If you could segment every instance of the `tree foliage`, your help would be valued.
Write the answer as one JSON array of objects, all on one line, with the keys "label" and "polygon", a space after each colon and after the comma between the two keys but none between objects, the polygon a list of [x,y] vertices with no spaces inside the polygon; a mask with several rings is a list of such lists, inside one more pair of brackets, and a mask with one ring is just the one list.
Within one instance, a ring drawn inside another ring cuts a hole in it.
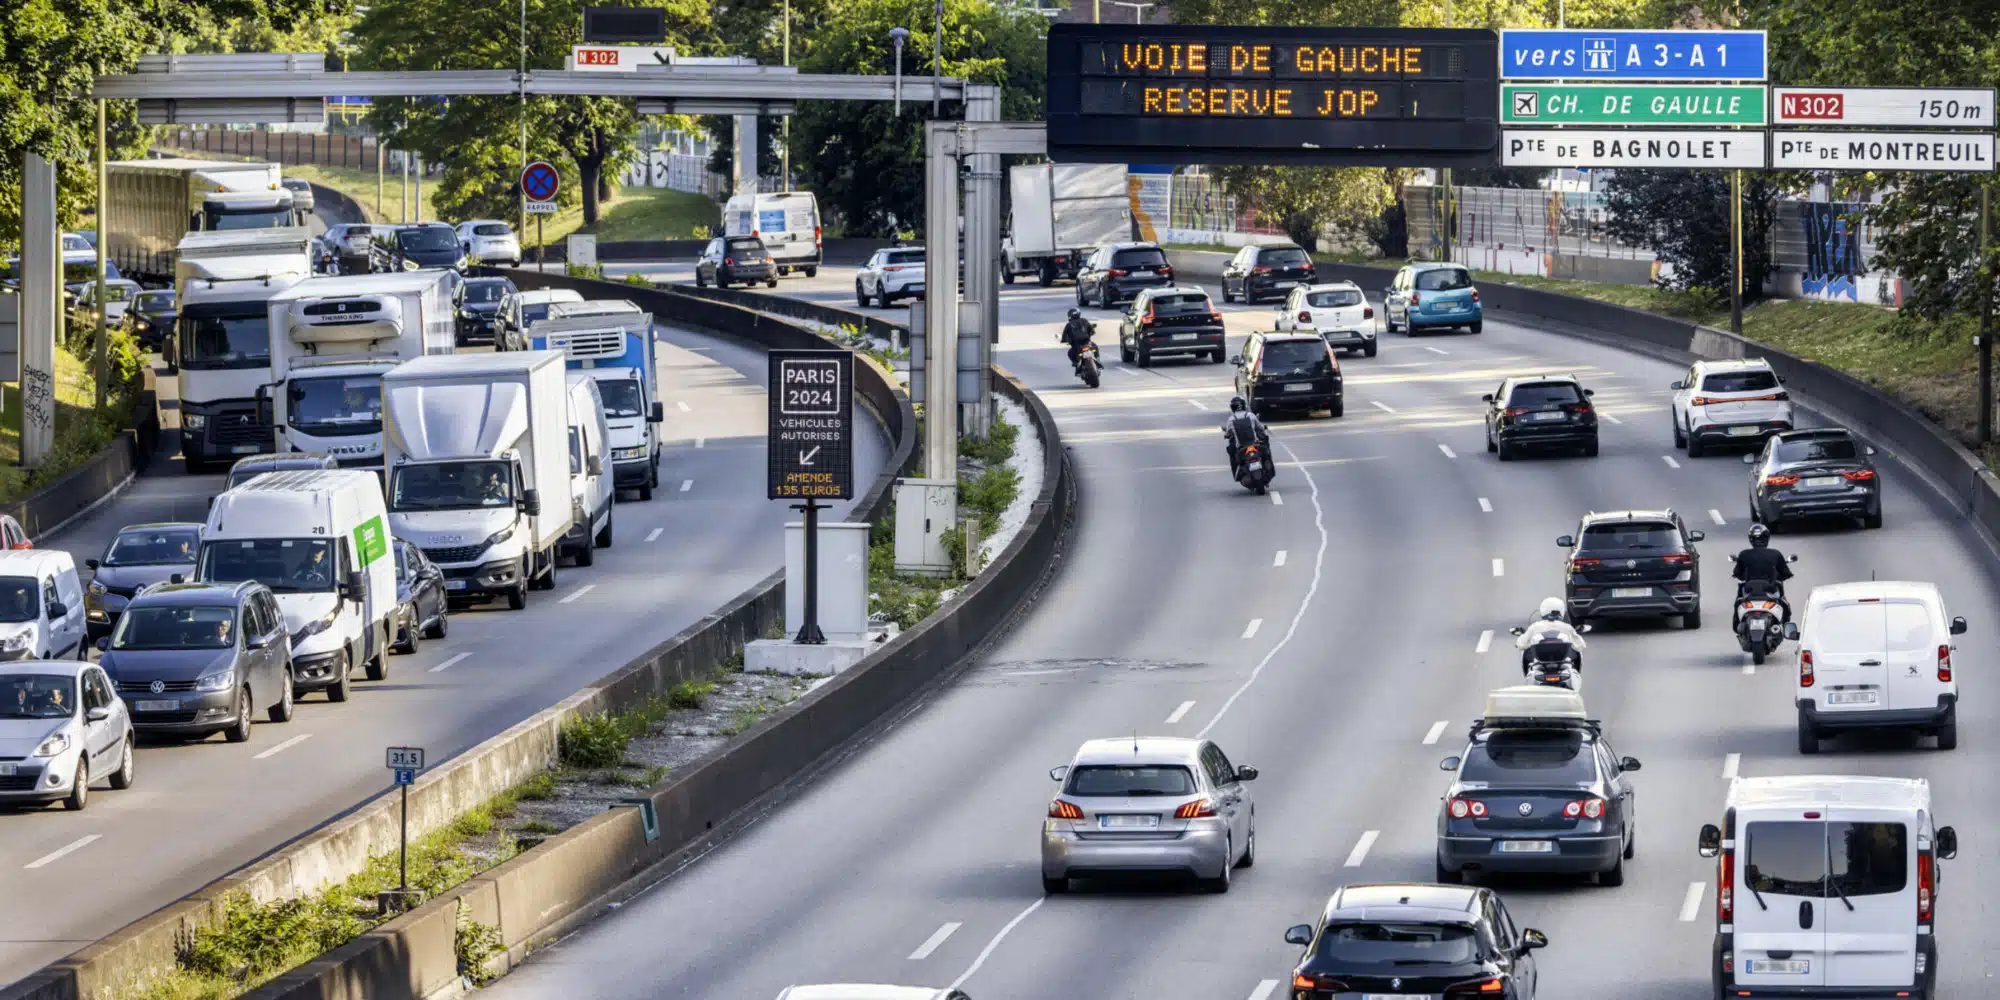
[{"label": "tree foliage", "polygon": [[[1663,262],[1672,264],[1672,273],[1661,278],[1661,286],[1677,290],[1705,290],[1726,299],[1734,280],[1733,247],[1730,238],[1730,178],[1728,172],[1620,170],[1606,181],[1607,232],[1622,243],[1652,249]],[[1744,301],[1757,299],[1772,265],[1768,236],[1774,213],[1774,185],[1758,174],[1744,174],[1742,220]]]},{"label": "tree foliage", "polygon": [[1398,197],[1398,191],[1390,186],[1389,170],[1361,167],[1271,167],[1245,165],[1220,167],[1214,172],[1227,190],[1256,207],[1262,217],[1284,231],[1290,239],[1311,251],[1323,229],[1329,227],[1348,236],[1361,236]]}]

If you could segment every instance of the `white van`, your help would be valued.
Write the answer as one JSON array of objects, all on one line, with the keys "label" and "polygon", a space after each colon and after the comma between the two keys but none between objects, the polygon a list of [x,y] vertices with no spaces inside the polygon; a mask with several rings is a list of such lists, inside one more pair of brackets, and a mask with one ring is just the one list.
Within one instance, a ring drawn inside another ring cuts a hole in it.
[{"label": "white van", "polygon": [[1798,642],[1798,670],[1795,685],[1800,753],[1817,753],[1820,741],[1841,729],[1902,728],[1936,736],[1938,749],[1954,749],[1957,743],[1956,704],[1958,694],[1952,664],[1952,637],[1966,632],[1965,619],[1948,617],[1936,586],[1918,582],[1857,582],[1816,587],[1810,594],[1801,621],[1786,625],[1786,637]]},{"label": "white van", "polygon": [[773,193],[735,195],[729,199],[723,212],[724,236],[752,236],[760,239],[769,252],[778,276],[800,269],[808,277],[815,277],[822,260],[821,220],[815,196],[809,192],[779,192]]},{"label": "white van", "polygon": [[265,473],[216,497],[208,515],[195,576],[201,582],[258,581],[271,589],[284,619],[291,646],[296,691],[325,689],[331,702],[347,700],[353,666],[364,663],[368,680],[384,679],[394,619],[399,608],[395,566],[380,481],[373,473],[357,470],[312,470]]},{"label": "white van", "polygon": [[74,653],[78,659],[87,659],[84,595],[71,554],[59,550],[39,549],[0,551],[0,661],[31,659],[54,659]]},{"label": "white van", "polygon": [[1957,836],[1951,827],[1933,828],[1930,789],[1924,780],[1858,776],[1785,776],[1733,779],[1721,824],[1701,827],[1698,845],[1701,856],[1718,858],[1716,921],[1711,970],[1716,996],[1934,997],[1937,956],[1933,917],[1939,879],[1936,861],[1956,856]]},{"label": "white van", "polygon": [[589,372],[571,371],[566,374],[569,405],[569,461],[575,522],[563,539],[559,552],[571,556],[578,567],[594,565],[594,549],[612,545],[613,535],[612,509],[615,493],[607,452],[609,433],[597,384]]}]

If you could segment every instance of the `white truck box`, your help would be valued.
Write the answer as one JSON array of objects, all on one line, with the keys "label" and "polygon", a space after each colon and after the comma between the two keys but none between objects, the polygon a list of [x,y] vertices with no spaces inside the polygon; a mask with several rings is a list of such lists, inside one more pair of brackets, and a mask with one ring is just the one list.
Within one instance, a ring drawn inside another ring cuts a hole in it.
[{"label": "white truck box", "polygon": [[114,225],[104,235],[107,257],[129,276],[146,281],[166,281],[175,276],[175,252],[182,237],[191,232],[230,231],[291,227],[297,220],[292,194],[280,185],[279,164],[182,159],[117,161],[107,164],[108,217]]},{"label": "white truck box", "polygon": [[242,456],[273,450],[271,424],[257,402],[258,390],[269,378],[271,346],[268,299],[311,275],[309,231],[301,227],[285,228],[189,233],[177,245],[175,273],[179,317],[170,362],[178,384],[182,447],[188,472],[195,473]]},{"label": "white truck box", "polygon": [[617,489],[638,491],[640,500],[650,500],[659,480],[664,412],[659,390],[651,315],[633,304],[619,300],[624,309],[606,308],[603,302],[553,304],[549,318],[530,325],[527,335],[529,348],[562,351],[571,371],[581,371],[598,381],[610,438],[608,447]]},{"label": "white truck box", "polygon": [[1087,248],[1133,239],[1126,166],[1121,164],[1060,164],[1043,163],[1013,166],[1008,174],[1011,205],[1009,234],[1003,242],[1003,278],[1010,283],[1018,275],[1037,275],[1045,286],[1058,278],[1073,278]]}]

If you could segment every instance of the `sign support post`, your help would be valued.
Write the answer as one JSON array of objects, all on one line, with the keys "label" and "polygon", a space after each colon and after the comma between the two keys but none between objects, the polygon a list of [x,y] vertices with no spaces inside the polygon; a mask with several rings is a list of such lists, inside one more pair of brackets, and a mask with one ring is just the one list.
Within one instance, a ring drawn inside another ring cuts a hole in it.
[{"label": "sign support post", "polygon": [[1744,270],[1742,220],[1743,174],[1741,169],[1732,170],[1731,181],[1731,217],[1730,228],[1732,245],[1733,273],[1731,300],[1731,331],[1739,337],[1742,333],[1742,303],[1744,287]]},{"label": "sign support post", "polygon": [[1978,427],[1978,441],[1983,444],[1991,442],[1993,427],[1992,357],[1993,279],[1989,249],[1990,219],[1990,184],[1982,182],[1980,192],[1980,222],[1978,248],[1979,262],[1976,272],[1981,284],[1980,322],[1978,339],[1979,397],[1980,413]]},{"label": "sign support post", "polygon": [[401,802],[399,842],[399,889],[382,892],[378,897],[378,912],[382,915],[404,912],[414,907],[415,901],[408,884],[407,859],[408,824],[408,794],[417,774],[425,765],[425,750],[419,747],[388,747],[385,754],[385,764],[392,772],[395,784],[399,787]]},{"label": "sign support post", "polygon": [[803,622],[793,641],[803,645],[823,645],[826,641],[818,622],[818,574],[817,515],[819,511],[831,508],[808,498],[806,503],[790,508],[804,512],[803,534],[805,589],[803,596]]},{"label": "sign support post", "polygon": [[802,619],[793,642],[802,645],[826,645],[818,614],[818,513],[832,506],[819,501],[853,497],[853,352],[842,350],[781,350],[769,352],[769,426],[767,434],[767,498],[804,501],[790,507],[803,513],[803,570]]}]

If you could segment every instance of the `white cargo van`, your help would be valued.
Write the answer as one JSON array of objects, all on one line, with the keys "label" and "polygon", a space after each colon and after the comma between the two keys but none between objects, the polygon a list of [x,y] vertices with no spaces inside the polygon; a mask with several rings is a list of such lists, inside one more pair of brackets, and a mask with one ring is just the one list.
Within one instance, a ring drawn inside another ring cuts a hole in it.
[{"label": "white cargo van", "polygon": [[1922,780],[1859,776],[1782,776],[1733,779],[1721,826],[1703,825],[1697,842],[1701,856],[1718,858],[1716,922],[1710,971],[1716,997],[1763,996],[1934,997],[1937,957],[1933,919],[1939,880],[1936,862],[1956,855],[1958,838],[1950,826],[1934,829],[1929,784]]},{"label": "white cargo van", "polygon": [[569,463],[569,402],[562,355],[552,350],[428,356],[405,362],[383,376],[384,423],[383,442],[391,527],[395,535],[419,546],[444,573],[448,597],[484,599],[505,595],[512,609],[525,608],[528,588],[553,589],[556,581],[557,546],[573,525]]},{"label": "white cargo van", "polygon": [[628,301],[599,301],[552,304],[549,318],[530,325],[527,337],[529,348],[563,351],[571,372],[582,371],[597,381],[610,438],[608,445],[617,489],[638,490],[640,500],[649,500],[658,484],[662,445],[659,431],[665,415],[659,394],[651,315]]},{"label": "white cargo van", "polygon": [[613,539],[612,509],[615,493],[612,474],[607,461],[608,430],[596,381],[585,372],[571,371],[566,375],[569,403],[569,455],[574,524],[564,539],[562,549],[580,567],[594,564],[594,548],[609,547]]},{"label": "white cargo van", "polygon": [[798,269],[808,277],[815,277],[822,260],[821,222],[815,196],[808,191],[734,195],[726,203],[723,215],[726,236],[751,236],[759,238],[770,253],[777,274],[782,275]]},{"label": "white cargo van", "polygon": [[364,665],[368,680],[384,679],[393,620],[399,608],[395,567],[381,488],[376,475],[358,470],[310,470],[265,473],[216,497],[210,509],[195,572],[198,581],[230,583],[253,579],[272,590],[289,634],[296,692],[325,689],[331,702],[347,700],[353,666]]},{"label": "white cargo van", "polygon": [[78,659],[87,659],[84,594],[70,553],[51,549],[0,551],[0,661],[28,659],[55,659],[74,653]]},{"label": "white cargo van", "polygon": [[1802,620],[1786,625],[1787,637],[1798,642],[1798,670],[1795,682],[1799,752],[1817,753],[1820,741],[1843,729],[1902,728],[1936,736],[1938,749],[1954,749],[1957,743],[1956,706],[1958,695],[1952,663],[1952,637],[1966,632],[1964,618],[1947,618],[1941,595],[1933,584],[1917,582],[1857,582],[1815,587],[1807,600]]}]

